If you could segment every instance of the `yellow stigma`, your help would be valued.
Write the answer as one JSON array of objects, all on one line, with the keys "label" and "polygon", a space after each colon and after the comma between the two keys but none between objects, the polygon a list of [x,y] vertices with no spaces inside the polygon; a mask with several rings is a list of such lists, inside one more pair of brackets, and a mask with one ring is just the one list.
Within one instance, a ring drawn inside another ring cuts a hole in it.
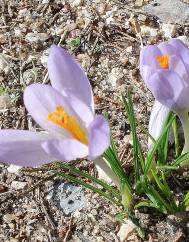
[{"label": "yellow stigma", "polygon": [[159,56],[156,58],[158,62],[161,67],[161,68],[165,69],[169,69],[169,56],[167,55],[161,55],[163,56]]},{"label": "yellow stigma", "polygon": [[67,130],[71,135],[73,137],[82,143],[88,145],[89,141],[88,140],[87,134],[84,128],[82,128],[77,120],[72,116],[65,112],[64,108],[62,106],[58,106],[55,111],[50,113],[48,116],[48,120],[54,123],[58,126]]}]

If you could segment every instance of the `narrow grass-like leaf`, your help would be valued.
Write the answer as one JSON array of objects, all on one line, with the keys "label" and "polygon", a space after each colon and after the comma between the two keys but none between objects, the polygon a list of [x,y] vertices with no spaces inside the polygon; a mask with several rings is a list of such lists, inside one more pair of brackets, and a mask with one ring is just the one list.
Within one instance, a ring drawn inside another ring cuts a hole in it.
[{"label": "narrow grass-like leaf", "polygon": [[128,93],[128,101],[126,100],[124,96],[122,96],[123,101],[125,109],[126,110],[129,121],[131,128],[133,144],[134,165],[134,169],[135,181],[136,182],[139,180],[140,176],[139,172],[140,170],[140,166],[141,166],[143,170],[144,166],[144,157],[143,155],[141,146],[138,139],[136,128],[136,120],[134,112],[134,110],[131,98],[130,93]]},{"label": "narrow grass-like leaf", "polygon": [[170,198],[172,195],[170,188],[166,185],[163,184],[160,180],[158,176],[154,170],[151,170],[153,176],[156,182],[156,183],[161,191],[165,196],[165,197]]},{"label": "narrow grass-like leaf", "polygon": [[[170,134],[170,129],[168,129],[162,137],[158,150],[158,165],[166,165],[166,162],[168,153],[168,149]],[[169,114],[168,114],[166,119],[165,126],[165,128],[168,123],[169,123],[170,119],[174,116],[174,113],[173,112],[169,112]],[[173,123],[176,118],[176,115],[175,118],[173,121]]]},{"label": "narrow grass-like leaf", "polygon": [[144,174],[147,175],[152,165],[153,160],[156,152],[159,147],[161,144],[162,140],[164,137],[164,136],[169,129],[175,117],[175,115],[173,115],[164,129],[161,135],[157,141],[154,145],[146,160],[145,165]]},{"label": "narrow grass-like leaf", "polygon": [[150,201],[143,201],[139,202],[139,203],[135,205],[135,209],[137,209],[143,207],[158,208]]},{"label": "narrow grass-like leaf", "polygon": [[162,166],[157,166],[156,169],[159,170],[163,170],[161,171],[166,170],[164,171],[169,170],[176,170],[180,167],[177,166],[166,165]]},{"label": "narrow grass-like leaf", "polygon": [[182,204],[183,204],[185,208],[188,206],[189,206],[189,192],[186,193],[188,194],[186,194]]},{"label": "narrow grass-like leaf", "polygon": [[177,119],[175,118],[173,122],[173,130],[174,136],[175,150],[176,158],[179,156],[180,152],[180,147],[178,134]]},{"label": "narrow grass-like leaf", "polygon": [[132,190],[131,185],[127,176],[121,165],[121,164],[116,155],[110,146],[106,151],[103,156],[104,156],[104,157],[110,165],[113,172],[119,177],[121,182],[126,184],[128,188],[130,191],[131,192]]},{"label": "narrow grass-like leaf", "polygon": [[176,167],[174,166],[178,166],[183,162],[187,160],[189,160],[189,152],[188,152],[184,154],[183,154],[176,159],[172,164],[171,162],[171,166]]},{"label": "narrow grass-like leaf", "polygon": [[57,175],[61,176],[70,181],[76,184],[78,184],[94,192],[99,194],[99,195],[104,197],[110,201],[114,204],[120,206],[122,206],[122,204],[118,201],[113,198],[113,197],[99,189],[83,181],[74,177],[74,176],[69,175],[62,172],[56,172]]},{"label": "narrow grass-like leaf", "polygon": [[113,195],[120,200],[121,200],[121,196],[118,191],[111,186],[99,179],[93,176],[92,176],[86,172],[82,171],[77,168],[75,168],[70,165],[66,164],[62,162],[59,163],[60,167],[62,167],[69,170],[72,174],[79,175],[90,180],[95,183],[102,186],[102,187]]}]

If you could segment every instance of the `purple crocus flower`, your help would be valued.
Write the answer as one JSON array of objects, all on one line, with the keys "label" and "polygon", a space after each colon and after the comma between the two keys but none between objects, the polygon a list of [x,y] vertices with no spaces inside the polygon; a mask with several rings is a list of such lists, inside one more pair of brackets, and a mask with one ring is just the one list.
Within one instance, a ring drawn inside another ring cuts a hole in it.
[{"label": "purple crocus flower", "polygon": [[153,94],[156,100],[157,100],[162,104],[178,113],[182,112],[184,110],[189,109],[189,49],[178,39],[173,39],[168,42],[164,42],[157,45],[150,45],[145,47],[141,50],[140,59],[140,68],[141,74],[146,84]]},{"label": "purple crocus flower", "polygon": [[150,45],[145,47],[141,50],[140,59],[140,71],[143,78],[147,86],[153,94],[155,98],[155,103],[152,112],[150,120],[149,129],[151,135],[155,138],[159,137],[164,125],[169,110],[172,110],[176,112],[180,118],[183,126],[185,137],[185,146],[183,152],[189,151],[189,120],[188,116],[189,106],[189,49],[183,42],[178,39],[171,39],[170,41],[161,43],[157,45]]},{"label": "purple crocus flower", "polygon": [[103,116],[94,114],[94,105],[91,87],[88,79],[83,70],[77,62],[63,49],[54,45],[51,47],[50,54],[48,61],[48,70],[52,86],[40,84],[32,84],[25,89],[24,96],[24,102],[27,109],[33,118],[46,132],[37,132],[18,130],[0,130],[0,161],[17,165],[34,167],[46,163],[59,160],[62,161],[69,161],[78,158],[86,157],[93,160],[100,156],[108,147],[110,143],[110,131],[108,123]]}]

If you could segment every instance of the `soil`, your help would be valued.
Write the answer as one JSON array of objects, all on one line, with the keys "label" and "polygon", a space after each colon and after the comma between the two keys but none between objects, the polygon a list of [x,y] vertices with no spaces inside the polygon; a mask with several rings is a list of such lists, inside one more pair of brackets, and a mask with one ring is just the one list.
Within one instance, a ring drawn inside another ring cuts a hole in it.
[{"label": "soil", "polygon": [[[41,130],[27,113],[23,103],[23,92],[25,87],[33,83],[49,83],[47,71],[48,48],[53,44],[59,44],[73,54],[86,71],[93,89],[97,113],[107,114],[113,131],[113,136],[119,146],[119,154],[127,172],[132,175],[132,144],[129,127],[121,100],[121,93],[126,94],[128,90],[132,90],[132,97],[137,118],[143,126],[147,127],[151,108],[154,100],[151,94],[147,89],[139,73],[139,53],[142,45],[151,44],[168,39],[168,33],[172,37],[187,36],[189,29],[187,25],[174,24],[174,30],[163,31],[164,23],[160,22],[157,17],[146,13],[142,8],[150,1],[119,0],[111,1],[89,0],[49,1],[51,0],[29,1],[0,0],[0,99],[0,129],[11,128],[18,129]],[[23,168],[19,172],[11,173],[7,170],[8,165],[0,163],[0,241],[4,242],[33,241],[45,242],[50,241],[59,242],[103,242],[120,241],[117,235],[120,225],[115,219],[115,215],[121,210],[99,196],[87,190],[83,190],[87,205],[81,209],[66,215],[61,208],[48,197],[49,191],[53,186],[67,182],[59,177],[57,177],[50,172],[53,164],[47,165],[38,170]],[[146,237],[142,240],[135,232],[128,237],[127,241],[142,241],[173,242],[189,241],[189,233],[187,223],[173,216],[171,217],[159,214],[158,212],[144,209],[144,211],[134,211],[146,233]],[[81,161],[78,165],[92,174],[96,174],[95,168],[91,162]],[[147,137],[141,130],[139,136],[143,147],[146,151],[147,143]]]}]

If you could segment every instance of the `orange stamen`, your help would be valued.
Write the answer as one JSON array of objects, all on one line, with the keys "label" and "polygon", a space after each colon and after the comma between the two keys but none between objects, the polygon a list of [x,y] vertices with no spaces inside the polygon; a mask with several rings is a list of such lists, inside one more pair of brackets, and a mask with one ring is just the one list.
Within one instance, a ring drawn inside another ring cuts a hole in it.
[{"label": "orange stamen", "polygon": [[158,62],[161,67],[161,68],[165,69],[169,69],[169,56],[167,55],[161,55],[163,56],[159,56],[156,58]]},{"label": "orange stamen", "polygon": [[81,127],[79,123],[75,118],[76,117],[71,116],[66,112],[62,106],[58,106],[55,111],[50,113],[48,116],[48,120],[54,123],[58,126],[67,130],[72,136],[73,137],[84,144],[86,144],[86,146],[89,142],[88,139],[87,134],[84,128]]}]

